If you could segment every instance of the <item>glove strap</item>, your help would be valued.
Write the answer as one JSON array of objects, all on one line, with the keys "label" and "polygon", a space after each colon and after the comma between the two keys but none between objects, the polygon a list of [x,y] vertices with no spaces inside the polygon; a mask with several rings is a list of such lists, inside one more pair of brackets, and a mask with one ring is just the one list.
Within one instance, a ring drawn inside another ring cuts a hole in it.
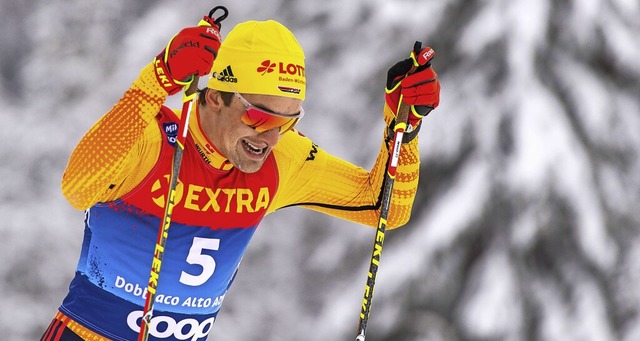
[{"label": "glove strap", "polygon": [[154,61],[154,69],[156,78],[158,82],[162,87],[170,96],[180,91],[182,87],[182,85],[177,84],[170,75],[167,65],[165,61],[165,49],[159,54],[157,55]]},{"label": "glove strap", "polygon": [[414,105],[416,106],[411,106],[411,112],[416,118],[420,120],[421,119],[428,115],[434,108],[430,106],[418,105]]}]

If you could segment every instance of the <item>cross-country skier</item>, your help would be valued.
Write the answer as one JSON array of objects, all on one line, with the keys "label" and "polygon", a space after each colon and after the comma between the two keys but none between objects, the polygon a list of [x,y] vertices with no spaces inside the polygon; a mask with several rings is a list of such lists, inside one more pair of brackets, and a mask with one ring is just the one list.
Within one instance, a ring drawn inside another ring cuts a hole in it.
[{"label": "cross-country skier", "polygon": [[[179,93],[190,77],[211,74],[207,87],[199,91],[197,103],[190,118],[175,195],[170,227],[157,284],[154,309],[148,332],[150,340],[206,340],[251,238],[264,216],[284,207],[299,206],[369,226],[377,226],[382,185],[390,148],[390,131],[385,129],[377,160],[370,172],[330,154],[293,128],[304,115],[302,104],[306,94],[304,53],[293,34],[277,21],[249,21],[237,25],[222,43],[218,25],[204,17],[208,24],[181,30],[154,60],[142,69],[138,77],[120,99],[84,136],[73,151],[62,180],[62,192],[73,207],[86,211],[84,239],[75,276],[57,313],[41,339],[46,340],[134,340],[138,337],[150,280],[150,267],[157,249],[156,242],[168,201],[167,196],[181,113],[163,106],[168,96]],[[424,47],[389,70],[383,119],[391,128],[402,97],[412,107],[399,161],[388,222],[389,229],[408,222],[418,183],[419,161],[417,134],[421,125],[421,118],[438,105],[440,87],[435,71],[426,65],[434,51]]]}]

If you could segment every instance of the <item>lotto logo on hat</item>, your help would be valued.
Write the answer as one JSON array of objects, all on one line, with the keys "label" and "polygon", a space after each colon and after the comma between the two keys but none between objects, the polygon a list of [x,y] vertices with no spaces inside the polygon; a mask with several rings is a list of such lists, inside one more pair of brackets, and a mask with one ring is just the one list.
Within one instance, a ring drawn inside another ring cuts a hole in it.
[{"label": "lotto logo on hat", "polygon": [[305,84],[305,79],[304,66],[293,63],[279,62],[273,62],[270,60],[264,60],[256,70],[260,75],[264,76],[275,71],[278,77],[277,81],[281,84],[276,85],[277,89],[283,94],[290,95],[300,95],[302,90],[300,86]]},{"label": "lotto logo on hat", "polygon": [[[295,75],[305,77],[305,72],[304,66],[293,63],[278,62],[277,64],[278,68],[277,69],[279,74],[290,75]],[[276,68],[276,63],[269,60],[264,60],[257,69],[257,72],[263,75],[273,72]]]}]

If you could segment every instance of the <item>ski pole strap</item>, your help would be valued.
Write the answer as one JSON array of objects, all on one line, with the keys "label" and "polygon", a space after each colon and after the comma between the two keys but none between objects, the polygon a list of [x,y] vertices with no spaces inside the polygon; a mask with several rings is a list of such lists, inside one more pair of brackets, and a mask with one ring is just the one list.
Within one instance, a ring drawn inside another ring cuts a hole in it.
[{"label": "ski pole strap", "polygon": [[[408,124],[406,130],[403,135],[402,143],[404,144],[410,142],[417,137],[422,125],[422,120],[418,125],[414,127]],[[394,131],[395,125],[395,117],[391,122],[389,126],[387,127],[386,142],[390,142],[393,141],[395,130]]]},{"label": "ski pole strap", "polygon": [[198,92],[198,88],[199,76],[195,75],[192,78],[192,79],[188,85],[185,89],[183,93],[182,102],[184,103],[191,102],[196,96]]}]

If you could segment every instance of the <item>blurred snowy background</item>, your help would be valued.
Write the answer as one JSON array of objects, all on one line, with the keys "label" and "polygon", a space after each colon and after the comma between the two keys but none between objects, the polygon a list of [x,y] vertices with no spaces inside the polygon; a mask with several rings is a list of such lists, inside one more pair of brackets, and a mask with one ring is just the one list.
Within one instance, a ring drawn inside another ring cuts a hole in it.
[{"label": "blurred snowy background", "polygon": [[[176,0],[146,1],[0,0],[0,93],[2,132],[0,180],[0,256],[0,339],[5,340],[37,340],[49,323],[73,275],[82,240],[83,214],[72,209],[60,195],[59,182],[71,149],[92,123],[113,105],[141,70],[180,28],[194,24],[215,5],[224,4],[231,10],[222,34],[241,20],[275,18],[291,28],[307,52],[308,99],[300,129],[328,151],[368,168],[372,165],[380,140],[385,69],[407,55],[416,39],[436,48],[435,66],[443,85],[441,106],[427,118],[420,136],[423,167],[419,193],[410,224],[387,234],[367,340],[572,340],[589,341],[640,340],[640,39],[640,3],[636,0],[465,0],[233,1],[216,2]],[[354,340],[374,230],[295,208],[268,217],[254,238],[210,340]]]}]

